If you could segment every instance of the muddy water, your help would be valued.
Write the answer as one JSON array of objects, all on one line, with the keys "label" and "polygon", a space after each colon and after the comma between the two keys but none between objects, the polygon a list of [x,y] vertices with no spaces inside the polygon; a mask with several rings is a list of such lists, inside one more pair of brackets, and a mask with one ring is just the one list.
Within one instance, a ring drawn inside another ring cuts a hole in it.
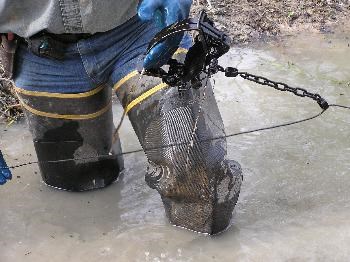
[{"label": "muddy water", "polygon": [[[173,227],[167,223],[159,195],[147,187],[144,181],[145,159],[143,153],[125,156],[126,169],[119,182],[103,190],[85,193],[73,193],[63,192],[47,187],[41,182],[36,165],[15,169],[13,181],[0,188],[0,261],[238,261],[348,261],[350,254],[350,111],[332,108],[320,118],[294,126],[230,138],[228,142],[229,155],[240,162],[244,171],[244,183],[230,229],[219,236],[207,237]],[[266,44],[250,48],[237,48],[220,61],[224,65],[232,65],[248,71],[300,86],[321,94],[332,103],[350,104],[350,40],[343,34],[328,35],[303,35],[286,39],[282,43]],[[239,79],[226,79],[218,75],[215,79],[215,92],[226,126],[227,133],[278,124],[313,115],[320,110],[314,102],[252,84]],[[26,125],[22,123],[8,127],[1,125],[0,145],[11,165],[36,159]],[[129,123],[125,121],[121,133],[124,151],[140,147]],[[116,116],[120,116],[120,107],[115,105]]]}]

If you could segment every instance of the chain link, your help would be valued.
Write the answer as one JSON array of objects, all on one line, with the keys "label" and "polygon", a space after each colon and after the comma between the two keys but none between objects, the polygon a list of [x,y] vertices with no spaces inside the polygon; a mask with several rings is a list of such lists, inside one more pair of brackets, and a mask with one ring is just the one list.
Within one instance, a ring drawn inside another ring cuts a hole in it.
[{"label": "chain link", "polygon": [[239,76],[249,81],[262,85],[269,86],[279,91],[283,91],[284,92],[286,91],[292,93],[297,96],[302,97],[307,97],[312,99],[318,103],[321,108],[325,110],[328,109],[329,105],[326,100],[316,93],[312,93],[308,91],[305,89],[297,87],[292,87],[285,83],[279,82],[274,81],[261,76],[254,75],[246,72],[239,72],[238,69],[231,67],[227,67],[226,69],[222,68],[224,67],[218,66],[218,70],[224,72],[225,72],[225,76],[230,77],[234,77]]}]

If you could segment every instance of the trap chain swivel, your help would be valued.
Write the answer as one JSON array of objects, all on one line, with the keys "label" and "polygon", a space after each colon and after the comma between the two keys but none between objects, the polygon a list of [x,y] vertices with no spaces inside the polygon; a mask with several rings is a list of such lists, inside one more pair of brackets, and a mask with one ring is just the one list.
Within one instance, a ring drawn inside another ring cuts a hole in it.
[{"label": "trap chain swivel", "polygon": [[161,78],[163,82],[173,87],[178,87],[179,91],[192,88],[199,89],[202,85],[201,73],[206,73],[206,77],[210,77],[218,72],[224,72],[226,77],[235,77],[239,76],[246,80],[254,82],[261,85],[269,86],[279,91],[286,91],[300,97],[307,97],[317,102],[320,107],[325,111],[329,106],[328,102],[317,93],[312,93],[302,88],[296,87],[292,87],[284,83],[270,80],[264,77],[255,75],[245,72],[241,72],[237,69],[233,67],[224,68],[218,64],[218,59],[223,55],[228,52],[230,48],[231,40],[229,36],[215,27],[214,22],[210,20],[203,9],[197,19],[188,18],[165,28],[154,37],[149,44],[146,54],[154,47],[168,38],[187,31],[195,31],[198,33],[195,37],[193,46],[188,51],[183,64],[175,59],[170,59],[167,63],[168,67],[167,71],[161,68],[150,69],[143,72],[147,75]]}]

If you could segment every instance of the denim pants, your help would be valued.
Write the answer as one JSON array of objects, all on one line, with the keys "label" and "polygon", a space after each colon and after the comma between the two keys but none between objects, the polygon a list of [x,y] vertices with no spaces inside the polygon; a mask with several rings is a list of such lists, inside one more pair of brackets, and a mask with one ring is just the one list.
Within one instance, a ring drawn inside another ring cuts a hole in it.
[{"label": "denim pants", "polygon": [[[136,16],[124,24],[108,32],[96,34],[69,46],[66,51],[64,60],[60,61],[39,57],[31,53],[23,46],[18,50],[14,77],[17,88],[24,94],[33,93],[43,98],[31,100],[32,105],[47,106],[68,117],[75,111],[83,115],[79,125],[88,125],[85,129],[72,124],[72,119],[59,120],[54,127],[64,133],[70,128],[75,129],[77,137],[82,136],[88,141],[73,150],[68,157],[76,157],[82,147],[90,152],[92,147],[95,151],[102,152],[107,148],[98,148],[95,140],[101,139],[96,133],[105,128],[102,121],[86,124],[89,120],[83,116],[95,116],[100,104],[93,110],[89,108],[89,104],[81,105],[73,103],[46,101],[48,94],[61,94],[65,97],[71,97],[70,94],[95,94],[101,85],[106,85],[115,91],[129,118],[148,159],[148,166],[145,179],[148,185],[160,193],[165,208],[166,214],[172,224],[200,232],[214,234],[223,230],[229,225],[233,209],[237,201],[242,180],[240,164],[226,159],[226,142],[224,138],[212,140],[211,139],[225,134],[223,124],[210,83],[207,79],[203,79],[203,88],[184,91],[169,87],[158,79],[147,76],[141,76],[136,69],[142,65],[143,56],[150,41],[159,30],[150,23],[143,23]],[[63,115],[50,113],[45,115],[39,110],[31,110],[32,114],[40,114],[41,119],[31,131],[35,136],[40,136],[40,130],[50,117]],[[181,47],[175,55],[181,60],[191,44],[190,38],[184,37]],[[108,111],[98,110],[99,117]],[[111,141],[106,141],[104,145],[109,145]],[[179,146],[166,146],[179,143]],[[206,141],[200,144],[195,141]],[[92,102],[91,107],[96,105]]]},{"label": "denim pants", "polygon": [[[142,64],[142,58],[147,48],[148,44],[159,30],[153,23],[143,23],[136,17],[134,17],[120,26],[110,31],[102,33],[98,33],[87,39],[81,40],[75,44],[69,45],[66,49],[65,58],[63,61],[40,57],[32,54],[24,45],[19,48],[16,58],[16,72],[14,77],[16,86],[26,90],[59,93],[79,93],[88,91],[95,88],[102,83],[113,86],[122,78]],[[188,48],[192,41],[187,37],[181,47]]]}]

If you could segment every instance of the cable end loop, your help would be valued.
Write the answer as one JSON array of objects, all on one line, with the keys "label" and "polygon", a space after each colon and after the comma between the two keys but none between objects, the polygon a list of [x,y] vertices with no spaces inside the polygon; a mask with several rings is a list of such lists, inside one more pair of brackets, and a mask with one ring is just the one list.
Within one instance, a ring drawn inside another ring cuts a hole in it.
[{"label": "cable end loop", "polygon": [[328,103],[324,98],[320,97],[317,101],[317,102],[319,105],[323,110],[327,110],[329,108],[329,104]]}]

